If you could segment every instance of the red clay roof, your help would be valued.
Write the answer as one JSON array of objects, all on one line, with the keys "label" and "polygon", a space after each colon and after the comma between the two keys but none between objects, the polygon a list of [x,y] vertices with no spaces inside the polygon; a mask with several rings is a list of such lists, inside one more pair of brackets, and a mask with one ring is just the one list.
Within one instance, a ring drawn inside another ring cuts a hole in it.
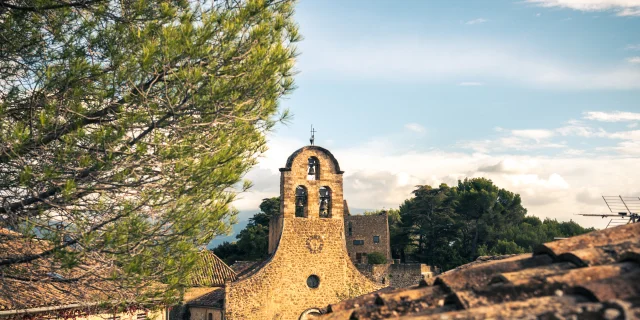
[{"label": "red clay roof", "polygon": [[237,278],[236,272],[228,266],[210,250],[204,250],[200,252],[200,260],[192,274],[190,281],[190,285],[196,287],[214,287],[223,286],[227,282],[235,281]]},{"label": "red clay roof", "polygon": [[[99,256],[83,258],[79,265],[71,269],[63,268],[51,258],[45,257],[25,263],[15,263],[0,267],[0,311],[75,304],[87,305],[93,303],[115,301],[133,301],[137,295],[131,290],[125,290],[109,279],[112,273],[117,271],[114,265],[107,260],[99,259]],[[0,260],[10,259],[27,255],[40,253],[52,247],[50,242],[26,237],[21,234],[4,229],[0,229]]]},{"label": "red clay roof", "polygon": [[328,313],[320,319],[375,319],[394,318],[411,319],[415,318],[426,319],[542,318],[555,319],[571,318],[584,319],[640,319],[640,222],[610,229],[595,231],[587,234],[545,244],[536,249],[533,254],[520,255],[468,265],[438,276],[431,285],[424,283],[420,286],[386,292],[369,294],[328,306]]}]

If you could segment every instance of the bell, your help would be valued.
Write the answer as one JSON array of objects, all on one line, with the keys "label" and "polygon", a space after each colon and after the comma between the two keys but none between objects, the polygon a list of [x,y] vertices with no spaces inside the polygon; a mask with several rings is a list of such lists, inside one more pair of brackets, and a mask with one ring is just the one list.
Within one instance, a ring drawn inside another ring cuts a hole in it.
[{"label": "bell", "polygon": [[315,165],[310,164],[309,167],[308,171],[308,175],[314,175],[314,177],[316,173],[315,166]]},{"label": "bell", "polygon": [[296,206],[299,207],[303,207],[304,205],[304,199],[302,197],[298,197],[297,200]]},{"label": "bell", "polygon": [[323,199],[320,204],[320,211],[323,212],[327,210],[327,200],[325,199]]}]

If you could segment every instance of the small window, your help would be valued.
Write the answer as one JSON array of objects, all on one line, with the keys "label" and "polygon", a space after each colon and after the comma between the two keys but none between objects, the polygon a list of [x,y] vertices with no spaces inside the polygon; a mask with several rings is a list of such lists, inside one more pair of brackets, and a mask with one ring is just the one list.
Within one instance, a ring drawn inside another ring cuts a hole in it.
[{"label": "small window", "polygon": [[356,263],[364,263],[364,259],[365,255],[364,253],[356,253]]},{"label": "small window", "polygon": [[208,320],[213,320],[213,314],[212,313],[208,313]]},{"label": "small window", "polygon": [[364,245],[364,240],[353,240],[353,245]]},{"label": "small window", "polygon": [[348,223],[348,236],[352,236],[352,223],[350,220]]},{"label": "small window", "polygon": [[314,275],[310,275],[307,280],[307,284],[309,288],[318,288],[320,280],[318,276]]},{"label": "small window", "polygon": [[378,236],[373,236],[373,243],[377,243],[376,244],[380,242],[380,237]]}]

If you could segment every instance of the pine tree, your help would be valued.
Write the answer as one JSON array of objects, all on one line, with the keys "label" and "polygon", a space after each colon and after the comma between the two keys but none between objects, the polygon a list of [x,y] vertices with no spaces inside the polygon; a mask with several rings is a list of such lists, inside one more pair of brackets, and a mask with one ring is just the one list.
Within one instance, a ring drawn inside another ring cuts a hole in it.
[{"label": "pine tree", "polygon": [[128,287],[153,288],[147,283],[163,281],[163,297],[173,297],[186,283],[198,249],[217,235],[227,233],[236,213],[231,204],[237,193],[251,184],[238,184],[265,148],[265,133],[287,114],[279,109],[279,99],[293,90],[294,43],[300,39],[293,18],[293,2],[287,0],[169,1],[127,0],[121,1],[99,0],[7,0],[0,4],[0,195],[0,227],[18,231],[28,237],[42,237],[55,243],[52,249],[39,254],[0,258],[0,268],[45,258],[66,262],[61,267],[70,267],[82,259],[100,257],[116,263],[120,271],[116,279]]}]

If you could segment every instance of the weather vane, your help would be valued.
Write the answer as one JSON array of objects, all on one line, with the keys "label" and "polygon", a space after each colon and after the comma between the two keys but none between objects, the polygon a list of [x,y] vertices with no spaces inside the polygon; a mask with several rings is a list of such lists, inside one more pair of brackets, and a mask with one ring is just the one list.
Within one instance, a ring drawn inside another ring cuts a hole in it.
[{"label": "weather vane", "polygon": [[313,145],[314,145],[315,136],[315,132],[317,132],[313,127],[313,125],[311,125],[311,133],[310,144]]}]

